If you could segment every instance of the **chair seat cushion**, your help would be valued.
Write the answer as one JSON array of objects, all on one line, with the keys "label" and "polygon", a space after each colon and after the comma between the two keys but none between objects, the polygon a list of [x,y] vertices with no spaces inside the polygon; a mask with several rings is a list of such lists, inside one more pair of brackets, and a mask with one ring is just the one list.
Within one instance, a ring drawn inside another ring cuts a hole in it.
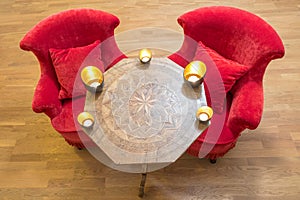
[{"label": "chair seat cushion", "polygon": [[55,129],[55,130],[59,132],[70,145],[75,146],[78,148],[83,148],[95,146],[94,142],[84,133],[77,121],[76,117],[81,111],[82,113],[84,109],[85,97],[78,97],[80,98],[72,99],[68,99],[63,101],[63,106],[62,111],[59,115],[52,119],[52,125]]},{"label": "chair seat cushion", "polygon": [[243,65],[231,60],[227,59],[220,55],[215,51],[207,47],[201,42],[199,41],[197,49],[195,53],[194,60],[200,60],[206,64],[207,70],[204,80],[206,87],[206,94],[207,98],[210,98],[211,106],[215,112],[221,113],[223,111],[225,98],[227,93],[232,87],[238,79],[242,77],[250,68],[250,66]]},{"label": "chair seat cushion", "polygon": [[213,117],[211,120],[211,125],[196,139],[188,149],[186,152],[194,156],[199,156],[199,151],[206,154],[202,156],[212,159],[222,156],[235,146],[236,141],[240,134],[234,133],[228,126],[227,121],[232,100],[232,96],[228,93],[226,102],[227,102],[226,110],[221,113],[214,113]]},{"label": "chair seat cushion", "polygon": [[54,49],[52,47],[49,51],[52,61],[53,65],[55,69],[58,80],[61,86],[58,98],[63,99],[81,96],[85,94],[85,90],[84,86],[81,81],[80,76],[80,69],[86,66],[90,66],[90,65],[98,67],[104,73],[104,68],[101,57],[100,43],[99,39],[92,44],[86,46],[64,49]]},{"label": "chair seat cushion", "polygon": [[81,127],[78,123],[76,117],[74,120],[74,117],[78,116],[78,114],[84,111],[85,96],[71,100],[73,99],[68,99],[63,101],[62,109],[61,113],[51,120],[54,129],[61,133],[69,133],[79,131],[76,127]]}]

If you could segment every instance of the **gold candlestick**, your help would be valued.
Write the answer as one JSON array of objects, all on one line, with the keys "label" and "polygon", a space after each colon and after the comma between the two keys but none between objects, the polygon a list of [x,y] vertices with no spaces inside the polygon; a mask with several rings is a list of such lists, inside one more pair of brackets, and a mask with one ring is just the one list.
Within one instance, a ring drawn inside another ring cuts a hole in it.
[{"label": "gold candlestick", "polygon": [[140,61],[144,64],[150,62],[150,61],[152,57],[152,52],[148,49],[142,49],[139,53],[139,57]]},{"label": "gold candlestick", "polygon": [[206,72],[206,66],[203,62],[199,61],[192,61],[185,67],[183,75],[186,82],[187,82],[193,87],[197,87],[203,82]]},{"label": "gold candlestick", "polygon": [[94,117],[88,112],[82,112],[77,116],[77,120],[80,125],[85,128],[91,128],[94,124]]},{"label": "gold candlestick", "polygon": [[92,92],[101,92],[103,87],[104,79],[104,77],[101,71],[97,67],[93,66],[88,66],[84,68],[83,68],[81,72],[81,78],[87,90],[91,91]]},{"label": "gold candlestick", "polygon": [[196,115],[197,119],[201,122],[206,122],[210,120],[213,115],[213,111],[211,107],[207,106],[203,106],[201,107],[197,110]]}]

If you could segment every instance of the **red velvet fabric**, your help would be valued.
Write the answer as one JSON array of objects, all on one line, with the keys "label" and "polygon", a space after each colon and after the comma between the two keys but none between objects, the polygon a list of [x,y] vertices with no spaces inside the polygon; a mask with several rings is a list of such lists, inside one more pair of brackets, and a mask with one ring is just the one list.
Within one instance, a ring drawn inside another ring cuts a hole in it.
[{"label": "red velvet fabric", "polygon": [[80,69],[85,66],[95,66],[99,68],[104,73],[104,67],[101,58],[101,53],[99,45],[101,41],[97,40],[92,44],[82,47],[71,48],[65,49],[52,49],[54,48],[49,49],[50,54],[52,61],[59,83],[61,87],[58,98],[61,99],[65,99],[84,95],[86,94],[86,90],[84,86],[81,81],[76,81],[76,78],[80,72]]},{"label": "red velvet fabric", "polygon": [[[214,113],[214,114],[211,120],[211,124],[209,128],[204,131],[192,144],[187,150],[189,154],[197,157],[200,156],[211,159],[215,159],[219,157],[224,156],[230,149],[234,147],[237,141],[238,136],[240,136],[240,133],[235,132],[228,126],[228,122],[229,112],[231,108],[232,100],[232,94],[227,94],[225,103],[228,105],[223,108],[227,109],[220,113]],[[207,105],[211,105],[210,99]]]},{"label": "red velvet fabric", "polygon": [[193,60],[200,60],[206,64],[207,71],[204,80],[207,88],[206,93],[207,98],[210,98],[211,106],[215,112],[219,113],[223,112],[224,105],[226,94],[230,90],[237,80],[247,72],[250,68],[250,66],[242,65],[234,61],[227,59],[223,57],[213,50],[203,45],[202,42],[198,42],[198,46]]},{"label": "red velvet fabric", "polygon": [[75,128],[70,123],[67,127],[64,121],[66,120],[58,120],[58,117],[62,118],[69,108],[64,100],[59,99],[60,84],[50,56],[49,49],[65,49],[88,46],[98,40],[101,41],[100,47],[101,49],[101,56],[104,67],[105,70],[121,59],[126,57],[118,48],[114,38],[114,29],[119,25],[119,19],[115,16],[106,12],[93,9],[81,8],[63,11],[52,15],[44,19],[34,26],[23,38],[20,42],[20,48],[27,51],[32,51],[37,58],[40,64],[41,76],[36,88],[33,99],[32,106],[33,110],[40,113],[43,112],[49,116],[52,121],[52,125],[64,136],[68,143],[82,148],[82,146]]},{"label": "red velvet fabric", "polygon": [[[62,112],[60,112],[57,116],[53,118],[51,122],[53,126],[58,132],[62,133],[66,133],[78,131],[76,129],[75,123],[77,123],[77,122],[76,118],[74,121],[73,116],[73,112],[74,114],[74,116],[78,116],[84,109],[85,97],[83,96],[84,97],[80,97],[72,99],[67,99],[62,101],[62,108],[63,106]],[[72,103],[75,103],[72,101],[76,101],[76,107],[73,107],[72,109]]]},{"label": "red velvet fabric", "polygon": [[[222,156],[235,146],[238,137],[245,128],[254,129],[259,125],[261,119],[263,108],[263,87],[262,82],[265,70],[271,60],[283,57],[285,52],[284,47],[280,38],[276,32],[269,24],[259,17],[249,12],[236,8],[224,6],[213,6],[200,8],[186,13],[178,18],[178,22],[183,28],[185,36],[184,41],[180,49],[175,53],[169,56],[170,59],[182,66],[184,66],[193,60],[198,46],[199,41],[225,58],[250,67],[247,73],[242,76],[232,87],[226,94],[227,106],[223,113],[215,113],[215,119],[225,114],[225,123],[219,124],[218,120],[214,120],[204,134],[201,135],[190,147],[187,152],[195,156],[201,156],[213,159]],[[204,146],[208,146],[210,150],[206,155],[200,153]],[[222,128],[216,128],[217,125]]]}]

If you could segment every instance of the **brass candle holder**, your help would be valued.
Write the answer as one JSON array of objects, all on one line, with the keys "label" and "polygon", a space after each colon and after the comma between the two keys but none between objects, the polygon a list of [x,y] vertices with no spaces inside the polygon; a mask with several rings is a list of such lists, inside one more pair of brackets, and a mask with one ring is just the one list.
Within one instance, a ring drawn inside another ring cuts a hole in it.
[{"label": "brass candle holder", "polygon": [[87,90],[88,90],[95,93],[97,92],[101,92],[103,87],[104,81],[104,77],[101,71],[97,67],[93,66],[88,66],[84,68],[83,68],[81,72],[81,78]]},{"label": "brass candle holder", "polygon": [[213,111],[211,107],[207,106],[203,106],[201,107],[197,110],[196,115],[197,119],[201,122],[207,122],[211,119],[213,115]]},{"label": "brass candle holder", "polygon": [[142,49],[139,53],[139,57],[140,61],[144,64],[150,62],[151,58],[152,58],[152,54],[151,50],[147,49]]},{"label": "brass candle holder", "polygon": [[92,128],[94,124],[94,117],[88,112],[82,112],[77,116],[77,120],[80,125],[85,128]]},{"label": "brass candle holder", "polygon": [[199,61],[192,61],[185,67],[183,75],[184,76],[184,80],[188,83],[193,87],[197,87],[200,86],[204,79],[206,72],[206,66],[203,62]]}]

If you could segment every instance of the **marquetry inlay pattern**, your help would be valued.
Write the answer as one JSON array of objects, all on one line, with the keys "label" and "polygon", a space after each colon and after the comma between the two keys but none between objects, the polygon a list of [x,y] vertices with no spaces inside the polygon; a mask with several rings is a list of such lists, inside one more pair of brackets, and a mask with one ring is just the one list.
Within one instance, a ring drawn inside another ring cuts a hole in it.
[{"label": "marquetry inlay pattern", "polygon": [[[199,159],[185,154],[174,163],[163,169],[148,174],[144,199],[155,200],[172,200],[177,199],[200,200],[204,199],[223,200],[298,200],[300,195],[300,94],[299,90],[300,64],[299,58],[300,46],[300,0],[286,0],[214,1],[186,0],[182,1],[168,0],[129,0],[125,1],[65,0],[1,0],[0,8],[0,114],[0,199],[25,200],[40,200],[44,199],[59,200],[65,199],[80,200],[84,199],[95,200],[137,200],[138,186],[141,180],[140,174],[126,173],[111,169],[97,160],[87,150],[78,150],[68,145],[60,135],[52,128],[50,120],[46,115],[34,113],[31,108],[33,93],[40,75],[39,64],[32,53],[21,51],[18,46],[20,40],[28,30],[41,20],[51,14],[71,8],[86,7],[104,10],[117,15],[121,22],[115,32],[116,35],[129,30],[136,30],[141,27],[159,27],[176,31],[180,36],[183,31],[175,19],[183,13],[203,6],[220,5],[229,5],[250,11],[258,15],[271,24],[281,37],[287,53],[283,59],[272,61],[267,68],[264,80],[264,112],[262,120],[258,128],[252,131],[244,131],[239,139],[236,147],[213,165],[205,159]],[[171,47],[176,51],[181,44],[182,38],[174,38],[169,34],[160,34],[148,31],[141,32],[135,31],[130,40],[128,37],[117,41],[121,49],[132,49],[131,45],[135,43],[137,48],[150,47],[154,39],[160,40],[160,44]],[[172,52],[158,51],[157,49],[153,51],[154,56],[167,56]],[[125,51],[129,55],[137,58],[138,52]]]},{"label": "marquetry inlay pattern", "polygon": [[202,84],[199,88],[195,89],[184,82],[183,75],[183,68],[167,58],[153,58],[149,64],[142,64],[136,57],[122,60],[110,69],[104,73],[104,87],[101,94],[94,95],[88,92],[87,94],[85,110],[95,114],[97,122],[93,131],[85,131],[95,142],[115,163],[128,165],[133,164],[170,163],[175,161],[202,132],[207,126],[198,126],[199,123],[195,116],[196,108],[207,104]]}]

